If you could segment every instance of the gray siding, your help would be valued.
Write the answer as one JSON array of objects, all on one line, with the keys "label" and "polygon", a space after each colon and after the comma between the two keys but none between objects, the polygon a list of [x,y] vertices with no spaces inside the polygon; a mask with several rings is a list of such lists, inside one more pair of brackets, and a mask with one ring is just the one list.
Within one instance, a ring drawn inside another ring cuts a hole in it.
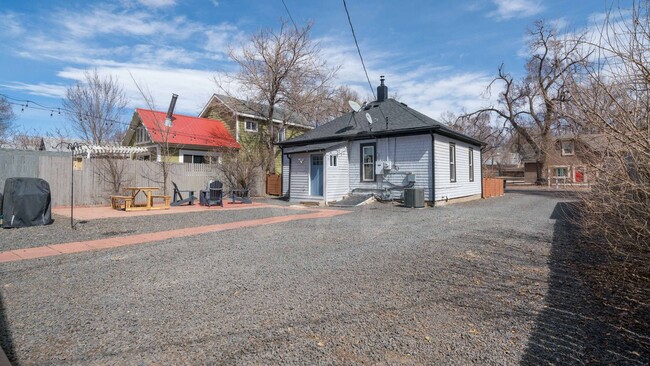
[{"label": "gray siding", "polygon": [[[386,182],[401,185],[405,184],[405,174],[409,172],[415,174],[415,187],[423,188],[425,193],[425,200],[430,200],[432,187],[431,160],[431,136],[427,134],[419,135],[384,138],[373,140],[354,141],[350,143],[349,151],[350,171],[350,189],[362,188],[371,189],[382,189],[391,187]],[[360,173],[361,155],[360,148],[362,143],[376,142],[376,160],[390,163],[393,174],[383,175],[376,174],[376,182],[360,182]]]},{"label": "gray siding", "polygon": [[[347,146],[342,146],[342,147],[328,151],[325,155],[325,173],[326,179],[325,183],[326,197],[326,201],[339,201],[350,192],[349,181],[349,164],[348,159]],[[333,167],[329,165],[330,161],[330,156],[335,155],[337,156],[337,166]]]},{"label": "gray siding", "polygon": [[[443,136],[435,135],[435,201],[481,194],[481,171],[480,148]],[[456,182],[450,182],[449,145],[450,141],[456,144]],[[473,156],[474,166],[474,182],[469,182],[469,147],[474,150]]]},{"label": "gray siding", "polygon": [[290,200],[305,200],[310,199],[309,192],[309,176],[310,158],[308,153],[291,154],[291,173]]}]

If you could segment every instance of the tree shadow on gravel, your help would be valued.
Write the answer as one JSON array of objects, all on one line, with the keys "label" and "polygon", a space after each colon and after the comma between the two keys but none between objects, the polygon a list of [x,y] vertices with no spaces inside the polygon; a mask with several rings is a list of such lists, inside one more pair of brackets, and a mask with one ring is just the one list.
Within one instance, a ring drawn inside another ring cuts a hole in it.
[{"label": "tree shadow on gravel", "polygon": [[[6,318],[4,304],[2,294],[0,291],[0,346],[13,366],[17,366],[18,364],[17,360],[15,359],[15,355],[13,343],[10,330],[8,328],[8,323]],[[2,356],[0,353],[0,365],[4,365],[2,362]]]},{"label": "tree shadow on gravel", "polygon": [[[648,335],[648,329],[643,327],[643,319],[639,322],[633,318],[633,323],[640,324],[640,330],[630,326],[629,307],[625,306],[624,294],[609,293],[605,294],[598,290],[602,284],[595,278],[607,265],[603,255],[594,246],[590,246],[578,237],[578,229],[571,223],[571,219],[578,211],[578,203],[561,202],[557,204],[550,219],[555,219],[553,240],[548,264],[550,271],[548,291],[545,298],[545,305],[537,318],[521,363],[525,365],[554,364],[564,365],[587,364],[646,365],[650,359],[650,339]],[[640,317],[648,317],[647,312],[641,312]],[[616,283],[608,287],[616,288]]]}]

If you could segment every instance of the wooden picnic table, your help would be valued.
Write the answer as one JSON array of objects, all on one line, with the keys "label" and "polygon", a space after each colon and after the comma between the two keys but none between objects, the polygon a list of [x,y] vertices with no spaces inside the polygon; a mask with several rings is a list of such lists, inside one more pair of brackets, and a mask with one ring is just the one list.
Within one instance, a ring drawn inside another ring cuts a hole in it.
[{"label": "wooden picnic table", "polygon": [[[125,200],[124,211],[142,210],[169,209],[171,197],[164,195],[155,195],[153,191],[158,191],[160,187],[125,187],[124,191],[131,191],[124,196],[112,196],[112,204],[115,209],[117,205],[114,203],[118,200]],[[146,204],[143,206],[137,206],[135,203],[136,196],[141,192],[144,194],[146,199]],[[164,199],[164,206],[154,206],[153,201],[154,198],[160,198]]]}]

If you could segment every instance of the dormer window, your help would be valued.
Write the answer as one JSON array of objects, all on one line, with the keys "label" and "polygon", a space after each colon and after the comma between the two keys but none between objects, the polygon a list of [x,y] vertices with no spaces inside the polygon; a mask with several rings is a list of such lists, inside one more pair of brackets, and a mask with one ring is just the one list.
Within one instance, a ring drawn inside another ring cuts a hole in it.
[{"label": "dormer window", "polygon": [[246,121],[245,124],[245,131],[252,132],[258,132],[258,122],[252,121]]},{"label": "dormer window", "polygon": [[572,141],[563,141],[561,144],[562,152],[562,156],[567,156],[574,155],[574,142]]}]

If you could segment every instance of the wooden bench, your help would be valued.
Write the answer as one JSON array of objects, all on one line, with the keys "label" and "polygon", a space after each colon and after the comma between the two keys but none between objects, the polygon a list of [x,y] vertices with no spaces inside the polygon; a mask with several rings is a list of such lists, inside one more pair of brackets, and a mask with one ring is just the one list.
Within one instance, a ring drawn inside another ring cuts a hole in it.
[{"label": "wooden bench", "polygon": [[[169,195],[153,195],[151,196],[152,200],[157,199],[164,199],[164,206],[162,207],[151,207],[151,209],[168,209],[170,208],[171,196]],[[152,206],[153,204],[153,203],[152,201]]]},{"label": "wooden bench", "polygon": [[[131,196],[122,196],[116,195],[118,196],[111,196],[111,207],[114,209],[120,209],[129,210],[133,205],[133,197]],[[123,208],[121,204],[122,200],[124,202],[124,206]]]}]

